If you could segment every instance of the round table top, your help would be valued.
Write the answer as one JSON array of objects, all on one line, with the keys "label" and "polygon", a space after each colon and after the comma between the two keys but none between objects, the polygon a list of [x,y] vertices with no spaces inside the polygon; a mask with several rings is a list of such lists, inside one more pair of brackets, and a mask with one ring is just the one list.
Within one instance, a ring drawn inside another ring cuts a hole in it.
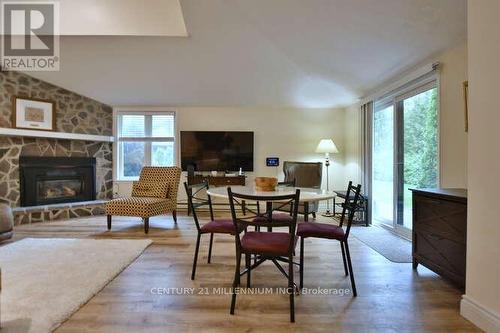
[{"label": "round table top", "polygon": [[[296,189],[300,189],[300,202],[308,202],[326,200],[334,198],[337,195],[333,192],[320,189],[310,188],[281,187],[277,187],[275,191],[260,191],[256,190],[254,186],[231,186],[233,193],[266,197],[281,195],[292,194],[296,193]],[[228,198],[227,187],[214,187],[208,189],[207,194],[214,197]]]}]

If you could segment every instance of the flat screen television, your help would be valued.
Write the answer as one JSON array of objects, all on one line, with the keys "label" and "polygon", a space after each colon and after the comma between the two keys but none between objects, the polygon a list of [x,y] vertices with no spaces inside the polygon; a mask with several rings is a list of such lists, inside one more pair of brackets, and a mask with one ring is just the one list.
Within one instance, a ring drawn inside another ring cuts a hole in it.
[{"label": "flat screen television", "polygon": [[253,171],[254,139],[254,132],[217,131],[181,131],[181,164],[182,170],[186,171],[191,164],[196,171],[238,171],[241,167],[244,172]]}]

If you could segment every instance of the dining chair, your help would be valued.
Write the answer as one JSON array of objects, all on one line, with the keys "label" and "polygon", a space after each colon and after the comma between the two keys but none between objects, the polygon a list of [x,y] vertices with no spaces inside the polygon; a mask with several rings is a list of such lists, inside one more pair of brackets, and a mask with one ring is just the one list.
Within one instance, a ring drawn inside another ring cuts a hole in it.
[{"label": "dining chair", "polygon": [[340,218],[340,222],[338,226],[330,224],[311,222],[300,223],[297,228],[297,236],[300,237],[300,289],[303,288],[304,262],[304,238],[318,238],[335,240],[340,242],[345,274],[350,276],[350,278],[353,294],[355,297],[357,294],[348,243],[348,240],[350,230],[359,201],[361,188],[361,185],[353,186],[350,180],[347,190],[347,197],[353,200],[346,200],[343,204],[343,210]]},{"label": "dining chair", "polygon": [[[293,206],[291,205],[274,204],[276,211],[273,211],[272,218],[274,220],[283,222],[290,221],[293,211]],[[294,178],[293,180],[289,181],[278,182],[278,187],[295,187],[296,182]],[[254,222],[263,222],[267,221],[267,216],[265,215],[263,216],[258,216],[254,218]],[[257,201],[257,211],[260,215],[260,205]],[[255,230],[260,232],[260,227],[256,225]],[[268,231],[272,231],[272,227],[268,227]],[[282,212],[286,211],[287,213]]]},{"label": "dining chair", "polygon": [[[205,193],[209,188],[209,184],[205,182],[197,184],[189,185],[184,181],[184,186],[187,194],[188,202],[197,230],[197,238],[192,270],[191,280],[194,280],[196,271],[201,236],[205,234],[210,234],[210,238],[208,258],[207,262],[211,264],[211,258],[214,234],[234,234],[235,229],[232,219],[214,219],[212,203],[210,196]],[[208,207],[210,216],[210,221],[202,225],[201,226],[198,216],[198,209],[205,206]]]},{"label": "dining chair", "polygon": [[[269,259],[288,280],[288,289],[290,300],[290,321],[295,322],[295,314],[294,299],[296,287],[294,282],[293,255],[297,241],[296,228],[300,190],[296,190],[293,194],[270,196],[257,196],[234,193],[228,187],[228,193],[234,228],[240,230],[246,230],[243,234],[235,233],[236,256],[236,265],[232,291],[230,314],[234,315],[236,300],[236,289],[240,284],[240,276],[247,274],[247,287],[251,286],[251,271]],[[248,208],[246,215],[241,214],[239,208],[244,200],[249,201],[266,201],[266,213],[261,213]],[[293,209],[291,218],[286,220],[273,220],[273,210],[285,205],[292,205]],[[275,232],[246,231],[250,226],[269,227],[287,227],[287,232]],[[245,270],[241,273],[241,256],[245,254]],[[288,264],[288,274],[284,269],[279,262],[284,262]],[[251,264],[251,256],[257,256],[257,261]],[[255,222],[255,218],[262,218],[259,222]]]}]

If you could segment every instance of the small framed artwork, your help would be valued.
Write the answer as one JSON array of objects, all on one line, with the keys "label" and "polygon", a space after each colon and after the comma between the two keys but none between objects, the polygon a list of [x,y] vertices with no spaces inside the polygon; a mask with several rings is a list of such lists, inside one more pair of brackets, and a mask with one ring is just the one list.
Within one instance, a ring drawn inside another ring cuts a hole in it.
[{"label": "small framed artwork", "polygon": [[44,100],[19,97],[14,97],[13,102],[13,119],[12,123],[14,128],[39,130],[54,131],[56,122],[55,115],[55,106],[54,102]]},{"label": "small framed artwork", "polygon": [[468,81],[464,81],[463,84],[464,105],[464,109],[465,125],[465,132],[468,132],[468,110]]}]

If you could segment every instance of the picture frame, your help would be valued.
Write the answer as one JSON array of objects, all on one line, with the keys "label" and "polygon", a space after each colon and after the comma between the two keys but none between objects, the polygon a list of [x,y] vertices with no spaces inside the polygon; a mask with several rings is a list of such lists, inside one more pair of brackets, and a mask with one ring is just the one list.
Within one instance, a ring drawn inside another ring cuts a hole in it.
[{"label": "picture frame", "polygon": [[468,81],[464,81],[463,84],[464,105],[464,113],[465,121],[464,125],[465,129],[465,132],[468,132],[468,109]]},{"label": "picture frame", "polygon": [[32,98],[14,96],[12,103],[13,107],[12,116],[12,128],[46,131],[55,131],[56,127],[56,113],[54,101]]}]

